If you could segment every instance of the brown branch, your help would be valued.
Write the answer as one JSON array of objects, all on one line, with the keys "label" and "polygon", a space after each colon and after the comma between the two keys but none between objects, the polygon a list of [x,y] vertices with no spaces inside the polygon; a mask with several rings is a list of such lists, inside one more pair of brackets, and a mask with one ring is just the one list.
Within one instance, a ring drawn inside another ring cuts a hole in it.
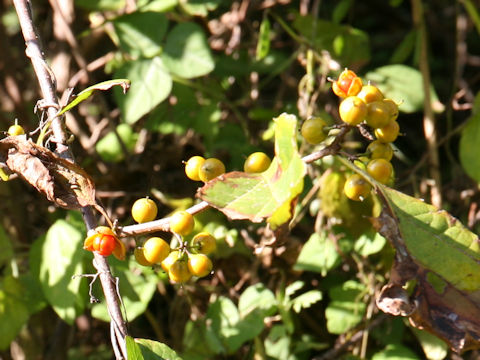
[{"label": "brown branch", "polygon": [[[14,4],[26,44],[26,54],[31,60],[40,88],[43,98],[39,103],[39,107],[47,113],[49,121],[51,120],[51,125],[53,136],[51,139],[56,145],[56,150],[60,155],[73,161],[73,157],[66,143],[67,138],[67,134],[65,130],[65,125],[62,118],[56,116],[59,106],[58,99],[56,93],[56,84],[55,77],[45,60],[41,46],[39,37],[34,27],[32,14],[31,3],[29,0],[14,0]],[[125,340],[127,333],[127,328],[122,316],[120,305],[120,300],[117,294],[116,282],[112,275],[106,258],[96,253],[93,263],[98,272],[106,300],[107,306],[112,322],[112,346],[114,347],[117,359],[126,359]],[[83,216],[88,230],[92,229],[96,227],[96,222],[90,206],[83,208]]]}]

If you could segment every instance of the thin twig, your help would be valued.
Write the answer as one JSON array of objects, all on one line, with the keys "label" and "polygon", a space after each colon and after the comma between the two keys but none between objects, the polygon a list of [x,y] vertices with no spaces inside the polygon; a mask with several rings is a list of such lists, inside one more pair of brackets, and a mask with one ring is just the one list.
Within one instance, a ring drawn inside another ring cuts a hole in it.
[{"label": "thin twig", "polygon": [[430,175],[434,182],[431,188],[431,203],[441,209],[442,202],[441,185],[441,179],[439,157],[437,145],[437,138],[436,123],[431,102],[431,95],[430,86],[431,88],[430,72],[428,60],[427,37],[422,0],[412,0],[413,21],[418,31],[420,43],[420,52],[419,67],[422,74],[424,98],[424,115],[423,124],[425,137],[427,142],[429,158]]}]

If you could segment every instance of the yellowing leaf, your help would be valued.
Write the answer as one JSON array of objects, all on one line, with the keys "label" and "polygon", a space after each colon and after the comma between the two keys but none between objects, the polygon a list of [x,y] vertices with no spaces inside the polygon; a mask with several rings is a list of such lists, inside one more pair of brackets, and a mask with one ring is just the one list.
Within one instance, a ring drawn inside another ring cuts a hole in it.
[{"label": "yellowing leaf", "polygon": [[293,211],[293,202],[303,189],[303,180],[306,170],[305,164],[298,154],[296,140],[296,128],[297,120],[295,116],[284,113],[275,119],[275,156],[270,166],[265,172],[258,174],[249,174],[241,172],[232,172],[221,176],[207,183],[203,188],[199,189],[198,196],[219,210],[232,219],[247,219],[254,222],[261,222],[265,217],[274,229],[290,221]]}]

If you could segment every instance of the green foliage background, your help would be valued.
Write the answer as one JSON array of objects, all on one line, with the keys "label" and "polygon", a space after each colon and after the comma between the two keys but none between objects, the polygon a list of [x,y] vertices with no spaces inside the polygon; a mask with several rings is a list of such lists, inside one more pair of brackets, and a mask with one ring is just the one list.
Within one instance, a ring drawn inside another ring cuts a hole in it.
[{"label": "green foliage background", "polygon": [[[79,0],[62,2],[63,16],[46,2],[34,2],[35,19],[61,95],[74,85],[76,94],[93,84],[116,78],[128,78],[132,85],[126,96],[119,88],[97,93],[67,114],[67,127],[75,139],[71,144],[78,161],[96,181],[98,195],[110,214],[123,225],[133,224],[129,208],[137,198],[149,195],[159,204],[159,217],[192,205],[198,184],[186,179],[181,162],[194,155],[215,156],[224,161],[228,171],[242,170],[244,160],[253,150],[274,154],[273,119],[284,112],[295,114],[300,122],[311,115],[320,115],[330,123],[338,122],[338,99],[331,93],[328,78],[335,78],[346,66],[377,85],[386,95],[401,103],[399,121],[403,135],[397,141],[394,163],[398,190],[428,200],[429,172],[423,128],[424,95],[420,65],[419,34],[412,21],[412,7],[409,1],[282,1]],[[375,214],[377,203],[352,204],[340,195],[345,167],[330,157],[309,165],[292,230],[281,242],[272,244],[272,234],[266,224],[229,220],[213,208],[197,216],[197,231],[208,230],[218,239],[213,275],[181,286],[172,286],[163,272],[138,266],[130,255],[124,263],[109,259],[123,296],[131,337],[156,340],[126,341],[131,353],[148,359],[160,354],[166,358],[199,359],[375,359],[442,359],[450,356],[444,343],[427,333],[412,329],[403,319],[384,316],[374,305],[375,297],[387,280],[394,253],[389,243],[371,229],[366,217]],[[107,312],[103,304],[89,304],[88,279],[73,276],[92,272],[92,254],[81,249],[86,230],[79,213],[56,209],[19,179],[0,183],[0,358],[86,359],[112,359]],[[480,51],[478,1],[423,1],[427,31],[433,107],[437,121],[444,207],[477,234],[479,227],[476,204],[479,198],[480,166],[478,152],[479,132],[478,61],[469,56]],[[0,128],[6,130],[16,119],[29,132],[35,131],[42,116],[32,111],[39,96],[12,5],[7,1],[1,3],[0,37]],[[361,153],[369,142],[353,131],[344,146],[349,153]],[[316,150],[298,138],[300,156]],[[130,253],[144,238],[126,240]],[[342,348],[340,344],[359,334],[364,336]],[[101,288],[95,283],[92,293],[102,301]],[[480,355],[473,350],[464,356],[473,359]],[[88,64],[87,76],[77,73]]]}]

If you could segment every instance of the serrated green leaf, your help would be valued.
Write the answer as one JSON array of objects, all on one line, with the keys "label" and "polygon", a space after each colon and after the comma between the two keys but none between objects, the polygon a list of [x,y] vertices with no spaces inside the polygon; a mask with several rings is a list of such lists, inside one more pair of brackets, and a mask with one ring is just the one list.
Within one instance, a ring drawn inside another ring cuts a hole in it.
[{"label": "serrated green leaf", "polygon": [[95,147],[97,152],[102,158],[104,161],[115,162],[119,162],[125,159],[125,155],[124,149],[119,139],[120,138],[123,143],[126,151],[131,151],[134,149],[136,142],[138,138],[138,134],[134,133],[130,125],[126,124],[119,124],[116,129],[116,133],[112,131],[108,133],[102,138],[98,141]]},{"label": "serrated green leaf", "polygon": [[[151,269],[144,268],[141,275],[139,273],[138,266],[135,260],[131,257],[126,261],[120,261],[111,257],[109,260],[112,270],[112,274],[119,279],[119,287],[122,298],[127,314],[127,318],[131,321],[143,314],[155,292],[158,281],[158,278]],[[92,316],[105,321],[110,321],[110,317],[104,301],[93,305],[92,310]]]},{"label": "serrated green leaf", "polygon": [[392,208],[399,221],[399,229],[408,251],[414,260],[425,269],[433,272],[459,290],[467,294],[479,291],[480,283],[480,243],[477,236],[464,227],[460,222],[445,211],[437,209],[431,205],[390,188],[385,188],[385,193]]},{"label": "serrated green leaf", "polygon": [[270,48],[270,30],[271,26],[268,17],[264,17],[260,26],[257,45],[256,50],[256,59],[257,61],[261,60],[267,56]]},{"label": "serrated green leaf", "polygon": [[313,233],[303,247],[294,266],[294,270],[319,272],[322,276],[326,276],[327,272],[340,264],[340,256],[339,256],[334,243],[329,239],[326,233],[322,232],[323,233]]},{"label": "serrated green leaf", "polygon": [[24,300],[26,294],[22,285],[18,279],[10,276],[5,277],[0,279],[0,350],[6,350],[9,346],[12,340],[14,340],[24,324],[26,323],[29,317],[29,311],[27,305]]},{"label": "serrated green leaf", "polygon": [[260,310],[264,316],[268,316],[272,314],[275,310],[276,305],[276,301],[275,296],[272,291],[265,287],[265,284],[260,283],[253,285],[249,286],[241,295],[239,299],[238,309],[241,317],[244,318],[254,310]]},{"label": "serrated green leaf", "polygon": [[117,36],[118,36],[120,48],[134,57],[142,57],[149,58],[160,54],[162,47],[162,40],[166,32],[168,24],[168,19],[164,14],[157,12],[144,11],[140,12],[135,12],[118,17],[112,21]]},{"label": "serrated green leaf", "polygon": [[172,86],[172,80],[160,57],[155,57],[151,59],[140,59],[126,63],[116,71],[115,77],[131,79],[131,86],[129,92],[125,95],[120,91],[114,91],[116,100],[122,113],[122,117],[126,123],[132,124],[139,120],[142,116],[148,113],[167,97],[170,93]]},{"label": "serrated green leaf", "polygon": [[215,63],[203,29],[198,24],[188,22],[177,24],[167,37],[162,58],[165,65],[169,71],[179,77],[189,79],[205,75],[211,72],[215,68]]},{"label": "serrated green leaf", "polygon": [[95,84],[85,89],[75,96],[75,97],[70,103],[65,106],[58,112],[57,117],[65,113],[73,108],[90,97],[96,91],[105,91],[110,89],[115,86],[120,86],[124,94],[127,92],[130,86],[130,80],[126,79],[114,79]]},{"label": "serrated green leaf", "polygon": [[[399,110],[406,113],[412,113],[423,109],[424,97],[422,74],[418,70],[408,66],[399,64],[382,66],[370,72],[365,75],[366,79],[373,82],[383,92],[385,96],[392,99],[399,104]],[[443,106],[439,101],[437,95],[432,85],[431,90],[431,98],[434,109],[438,111],[443,110]]]},{"label": "serrated green leaf", "polygon": [[325,313],[327,320],[327,328],[330,333],[335,334],[341,334],[355,327],[362,319],[365,313],[366,305],[361,298],[365,290],[365,286],[362,284],[352,280],[349,280],[341,285],[330,289],[329,294],[331,301],[327,307]]},{"label": "serrated green leaf", "polygon": [[295,312],[298,313],[303,309],[307,308],[314,304],[322,299],[322,292],[318,290],[310,290],[305,293],[300,295],[292,300],[292,307]]},{"label": "serrated green leaf", "polygon": [[139,346],[134,340],[131,336],[126,336],[125,340],[126,344],[126,348],[127,352],[128,360],[143,360],[144,358],[141,351]]},{"label": "serrated green leaf", "polygon": [[293,294],[299,290],[304,287],[305,283],[303,281],[299,280],[296,281],[288,285],[285,290],[285,297],[288,301],[291,298]]},{"label": "serrated green leaf", "polygon": [[462,131],[459,147],[459,155],[462,166],[466,173],[477,182],[480,183],[480,158],[477,152],[478,146],[480,139],[480,112],[476,112],[469,118],[465,127]]},{"label": "serrated green leaf", "polygon": [[165,344],[155,341],[146,339],[142,339],[136,338],[135,341],[139,346],[144,360],[182,360],[182,358],[172,349]]},{"label": "serrated green leaf", "polygon": [[399,344],[388,344],[385,349],[373,355],[372,360],[420,360],[420,357],[419,357],[409,349]]},{"label": "serrated green leaf", "polygon": [[296,140],[296,128],[297,120],[294,115],[283,114],[274,120],[276,124],[275,133],[275,156],[269,169],[260,174],[250,174],[238,172],[234,172],[223,175],[211,181],[199,190],[198,196],[203,200],[207,201],[210,205],[218,209],[232,219],[248,219],[254,222],[259,222],[268,217],[269,223],[274,229],[290,220],[292,213],[292,203],[303,189],[303,180],[306,170],[306,166],[298,154]]},{"label": "serrated green leaf", "polygon": [[46,299],[60,317],[67,323],[72,324],[75,318],[82,310],[85,305],[86,293],[86,283],[82,283],[80,278],[71,279],[75,275],[83,274],[82,260],[86,254],[82,247],[84,237],[84,233],[64,220],[57,220],[50,228],[47,232],[46,236],[37,240],[31,250],[30,257],[32,273],[37,276],[41,285],[42,291]]}]

